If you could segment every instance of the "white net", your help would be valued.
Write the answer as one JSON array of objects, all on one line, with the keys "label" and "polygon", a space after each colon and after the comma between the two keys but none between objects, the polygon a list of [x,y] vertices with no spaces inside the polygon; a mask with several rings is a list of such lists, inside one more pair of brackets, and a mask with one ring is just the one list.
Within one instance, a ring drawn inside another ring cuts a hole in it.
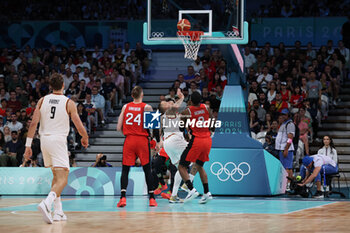
[{"label": "white net", "polygon": [[185,53],[184,57],[192,60],[196,60],[197,59],[197,55],[202,41],[202,36],[203,32],[193,32],[193,31],[190,33],[182,33],[184,32],[178,33],[179,40],[180,38],[183,44],[184,44],[185,52]]}]

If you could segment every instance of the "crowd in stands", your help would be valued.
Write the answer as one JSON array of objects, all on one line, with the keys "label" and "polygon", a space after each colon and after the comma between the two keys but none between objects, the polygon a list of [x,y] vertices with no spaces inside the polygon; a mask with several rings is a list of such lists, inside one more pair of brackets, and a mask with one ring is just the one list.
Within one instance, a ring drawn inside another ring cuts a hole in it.
[{"label": "crowd in stands", "polygon": [[258,12],[252,14],[252,17],[315,17],[338,16],[347,16],[350,11],[350,1],[338,0],[322,0],[318,1],[306,0],[272,0],[271,4],[265,5],[266,4],[261,5]]},{"label": "crowd in stands", "polygon": [[226,62],[220,50],[215,50],[208,46],[204,51],[202,56],[197,56],[197,59],[192,64],[187,67],[187,74],[182,73],[178,74],[177,78],[170,89],[168,95],[160,97],[160,100],[171,101],[177,101],[176,91],[179,87],[185,96],[183,104],[180,109],[184,109],[188,104],[191,94],[196,91],[202,95],[202,102],[210,107],[214,114],[214,116],[217,116],[223,94],[224,89],[227,83],[226,70]]},{"label": "crowd in stands", "polygon": [[[64,91],[65,95],[76,102],[79,115],[84,125],[91,135],[98,126],[103,127],[106,121],[106,115],[111,112],[117,107],[122,105],[122,101],[129,95],[132,88],[143,76],[148,67],[148,54],[142,47],[141,43],[137,43],[135,48],[131,48],[127,41],[122,49],[112,44],[106,49],[102,50],[96,46],[93,51],[88,51],[84,48],[77,49],[73,44],[68,48],[63,47],[58,49],[53,45],[50,49],[32,48],[26,46],[23,50],[19,50],[14,47],[10,49],[4,48],[0,50],[0,166],[17,166],[21,164],[27,166],[42,165],[42,159],[40,159],[40,142],[37,133],[33,142],[33,161],[23,161],[24,144],[33,113],[38,100],[50,92],[49,81],[50,75],[57,72],[64,76]],[[68,140],[70,150],[79,149],[80,139],[72,125]],[[74,152],[70,155],[74,159]]]},{"label": "crowd in stands", "polygon": [[344,47],[344,43],[340,40],[335,46],[332,40],[329,40],[326,46],[322,46],[318,49],[314,49],[311,43],[303,45],[298,41],[296,41],[294,47],[287,49],[282,42],[278,46],[273,47],[268,43],[261,47],[258,46],[256,41],[252,41],[248,46],[244,47],[243,53],[245,60],[245,65],[249,87],[248,105],[250,130],[253,136],[265,143],[265,148],[269,148],[272,153],[276,153],[273,149],[279,126],[283,121],[282,114],[283,110],[288,109],[289,116],[297,127],[299,132],[299,139],[304,143],[304,154],[310,154],[309,142],[316,138],[318,129],[321,125],[321,121],[327,119],[328,115],[328,110],[338,104],[340,100],[339,95],[340,86],[348,79],[349,71],[349,49]]}]

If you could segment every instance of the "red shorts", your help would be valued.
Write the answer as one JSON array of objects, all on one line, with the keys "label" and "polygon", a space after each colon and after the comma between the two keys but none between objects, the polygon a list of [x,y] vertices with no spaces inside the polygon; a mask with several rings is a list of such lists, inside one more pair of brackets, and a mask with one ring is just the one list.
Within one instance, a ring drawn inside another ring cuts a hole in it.
[{"label": "red shorts", "polygon": [[161,148],[159,152],[159,156],[165,157],[166,158],[166,162],[169,158],[169,157],[165,151],[164,148]]},{"label": "red shorts", "polygon": [[128,135],[125,140],[123,148],[123,159],[122,164],[128,166],[134,166],[137,157],[140,159],[142,167],[150,162],[150,146],[148,138],[144,136]]},{"label": "red shorts", "polygon": [[197,137],[193,136],[188,145],[181,156],[181,162],[179,162],[183,165],[189,165],[189,162],[195,162],[198,160],[204,163],[204,162],[209,161],[209,155],[212,143],[212,139],[209,137]]}]

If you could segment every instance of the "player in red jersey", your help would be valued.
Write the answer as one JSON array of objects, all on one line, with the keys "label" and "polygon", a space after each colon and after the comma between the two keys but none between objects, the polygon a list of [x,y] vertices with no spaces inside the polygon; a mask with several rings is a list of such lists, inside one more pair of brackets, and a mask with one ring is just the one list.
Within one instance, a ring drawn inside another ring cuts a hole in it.
[{"label": "player in red jersey", "polygon": [[[122,173],[121,178],[121,197],[117,207],[122,207],[126,206],[126,190],[128,183],[128,177],[130,166],[135,165],[135,161],[137,157],[140,159],[145,175],[149,196],[149,206],[157,206],[157,204],[154,197],[153,190],[154,185],[151,173],[150,158],[149,132],[144,127],[143,117],[145,111],[153,111],[151,106],[142,102],[143,96],[143,89],[139,86],[135,86],[130,95],[135,99],[131,102],[123,106],[122,110],[118,119],[117,130],[122,132],[126,136],[123,149]],[[158,133],[158,137],[157,141],[159,141],[159,130]]]},{"label": "player in red jersey", "polygon": [[204,194],[202,198],[198,203],[204,204],[212,199],[211,193],[209,192],[208,181],[207,175],[203,167],[204,163],[209,160],[209,154],[212,144],[210,127],[202,123],[207,122],[212,119],[211,113],[209,109],[206,105],[200,103],[201,99],[201,95],[197,92],[193,92],[191,98],[192,106],[189,107],[182,112],[182,118],[186,124],[190,121],[192,123],[189,128],[192,136],[190,141],[187,147],[182,154],[178,168],[182,178],[190,191],[184,200],[186,202],[196,198],[199,194],[195,188],[194,188],[189,176],[187,169],[191,162],[195,164],[200,175],[204,190]]}]

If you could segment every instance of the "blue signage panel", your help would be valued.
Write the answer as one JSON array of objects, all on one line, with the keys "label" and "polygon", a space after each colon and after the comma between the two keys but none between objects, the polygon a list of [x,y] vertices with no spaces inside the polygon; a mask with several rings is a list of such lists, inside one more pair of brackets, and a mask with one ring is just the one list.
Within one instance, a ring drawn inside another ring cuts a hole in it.
[{"label": "blue signage panel", "polygon": [[[261,149],[228,149],[212,148],[210,155],[210,162],[205,163],[204,167],[208,176],[208,181],[211,193],[215,195],[271,195],[264,157],[264,151]],[[197,175],[194,183],[196,188],[201,192],[203,192],[203,190],[199,175]]]},{"label": "blue signage panel", "polygon": [[[68,179],[68,183],[63,191],[62,195],[120,195],[120,184],[121,168],[102,168],[85,167],[81,168],[71,168]],[[46,195],[50,190],[52,179],[53,178],[51,170],[48,168],[22,168],[4,167],[0,169],[0,195]],[[147,193],[147,187],[145,182],[144,173],[141,168],[131,168],[129,175],[129,182],[127,191],[127,195],[143,195]]]},{"label": "blue signage panel", "polygon": [[244,99],[244,95],[242,91],[241,86],[231,86],[227,85],[225,88],[219,111],[218,118],[221,122],[221,127],[216,128],[212,147],[215,148],[262,148],[262,144],[258,142],[250,137],[250,132]]},{"label": "blue signage panel", "polygon": [[[23,48],[27,45],[38,48],[48,48],[52,45],[69,47],[68,46],[73,43],[79,48],[82,47],[92,48],[96,45],[103,48],[107,48],[110,42],[114,43],[118,46],[123,46],[124,42],[128,40],[128,21],[75,21],[71,22],[63,21],[24,21],[16,23],[0,23],[0,47],[9,47],[14,44],[19,48]],[[136,41],[132,40],[131,46],[135,45]],[[140,33],[139,40],[142,38],[142,33]],[[141,26],[141,21],[139,23]]]},{"label": "blue signage panel", "polygon": [[336,43],[337,41],[342,39],[340,32],[342,25],[347,21],[346,17],[323,17],[315,18],[309,17],[311,18],[263,18],[251,23],[251,38],[257,41],[259,46],[263,46],[266,42],[270,42],[273,45],[277,45],[281,42],[288,46],[292,46],[296,40],[301,41],[302,45],[306,45],[308,42],[312,42],[314,46],[326,45],[327,41],[331,39]]}]

